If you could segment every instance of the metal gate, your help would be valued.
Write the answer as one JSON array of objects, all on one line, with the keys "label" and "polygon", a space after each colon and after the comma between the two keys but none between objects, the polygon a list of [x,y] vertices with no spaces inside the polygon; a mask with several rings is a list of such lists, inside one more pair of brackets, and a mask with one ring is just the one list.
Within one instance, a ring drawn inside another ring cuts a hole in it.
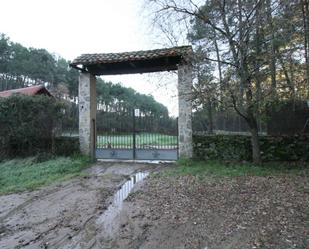
[{"label": "metal gate", "polygon": [[177,118],[171,118],[166,115],[157,116],[140,112],[137,108],[135,110],[112,112],[97,111],[97,128],[96,151],[96,157],[102,159],[117,159],[152,160],[178,160],[178,122]]}]

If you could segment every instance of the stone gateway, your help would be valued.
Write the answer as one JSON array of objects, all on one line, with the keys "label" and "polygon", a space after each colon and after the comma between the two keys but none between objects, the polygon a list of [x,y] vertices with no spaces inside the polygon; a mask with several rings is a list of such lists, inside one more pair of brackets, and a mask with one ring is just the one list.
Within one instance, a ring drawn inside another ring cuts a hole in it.
[{"label": "stone gateway", "polygon": [[96,155],[96,80],[95,76],[108,75],[145,73],[178,70],[178,92],[179,112],[178,125],[179,157],[184,157],[188,158],[192,157],[192,124],[191,120],[192,114],[192,58],[193,52],[191,46],[183,46],[170,48],[153,50],[118,53],[88,54],[84,54],[75,59],[70,66],[80,71],[79,84],[79,131],[80,149],[83,154],[91,156],[94,159]]}]

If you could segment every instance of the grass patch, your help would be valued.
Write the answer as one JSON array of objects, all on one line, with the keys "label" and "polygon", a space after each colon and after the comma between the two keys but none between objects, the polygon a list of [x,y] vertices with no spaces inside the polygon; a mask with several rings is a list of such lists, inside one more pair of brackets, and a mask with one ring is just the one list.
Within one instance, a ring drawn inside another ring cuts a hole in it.
[{"label": "grass patch", "polygon": [[58,181],[62,181],[81,174],[81,171],[87,167],[90,163],[88,158],[82,157],[59,157],[51,159],[44,161],[38,160],[38,157],[30,157],[32,158],[21,159],[17,159],[6,161],[0,163],[0,194],[5,194],[24,191],[27,190],[32,190],[36,189],[41,186],[46,185]]},{"label": "grass patch", "polygon": [[229,163],[217,161],[205,161],[183,160],[179,160],[176,167],[166,171],[164,174],[168,176],[191,175],[202,177],[207,176],[227,177],[250,176],[261,176],[280,175],[285,174],[304,175],[308,175],[309,171],[309,165],[303,164],[297,164],[299,165],[284,163],[269,163],[262,165],[255,165],[252,163],[247,162],[245,163]]}]

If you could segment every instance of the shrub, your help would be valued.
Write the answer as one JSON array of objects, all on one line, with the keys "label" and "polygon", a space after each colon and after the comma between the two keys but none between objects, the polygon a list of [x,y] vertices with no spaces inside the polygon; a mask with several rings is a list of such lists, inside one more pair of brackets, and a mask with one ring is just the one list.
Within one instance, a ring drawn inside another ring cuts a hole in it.
[{"label": "shrub", "polygon": [[56,155],[63,156],[69,156],[80,153],[79,152],[79,138],[77,137],[59,137],[55,138],[55,145],[54,152]]},{"label": "shrub", "polygon": [[36,154],[43,151],[51,151],[54,141],[54,136],[53,132],[58,123],[58,122],[62,115],[61,108],[62,110],[62,105],[53,98],[46,96],[36,96],[14,95],[7,98],[0,98],[0,146],[1,152],[0,157],[24,156]]},{"label": "shrub", "polygon": [[[193,136],[194,156],[196,159],[209,160],[220,160],[243,161],[251,161],[251,149],[250,136],[240,135],[208,135],[204,136]],[[293,136],[260,136],[260,144],[262,160],[267,161],[309,161],[309,136],[302,135],[302,136],[297,135]]]}]

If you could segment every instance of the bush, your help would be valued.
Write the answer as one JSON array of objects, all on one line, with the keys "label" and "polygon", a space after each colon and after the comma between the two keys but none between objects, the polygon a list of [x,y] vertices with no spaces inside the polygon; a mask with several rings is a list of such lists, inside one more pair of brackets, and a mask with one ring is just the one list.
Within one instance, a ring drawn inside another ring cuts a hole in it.
[{"label": "bush", "polygon": [[62,115],[61,108],[62,110],[62,105],[53,98],[46,96],[36,96],[14,95],[7,98],[0,98],[0,150],[1,152],[0,157],[9,157],[35,155],[41,152],[51,151],[54,143],[54,136],[53,131]]},{"label": "bush", "polygon": [[[251,147],[250,136],[240,135],[208,135],[204,136],[193,136],[194,156],[196,159],[209,160],[220,160],[243,161],[251,161],[252,158],[251,153]],[[309,161],[309,136],[301,135],[303,136],[261,136],[260,139],[261,155],[263,161]]]},{"label": "bush", "polygon": [[55,144],[54,153],[59,156],[69,156],[80,153],[79,152],[79,138],[77,137],[59,137],[55,138]]}]

